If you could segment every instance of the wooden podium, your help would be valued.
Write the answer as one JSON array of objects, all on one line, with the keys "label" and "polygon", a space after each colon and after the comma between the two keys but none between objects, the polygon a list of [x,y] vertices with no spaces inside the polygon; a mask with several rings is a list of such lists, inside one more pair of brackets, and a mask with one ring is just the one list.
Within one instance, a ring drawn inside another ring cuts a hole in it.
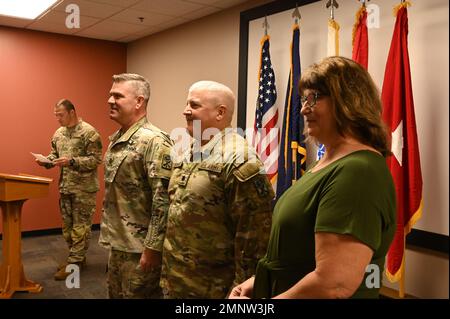
[{"label": "wooden podium", "polygon": [[48,195],[49,185],[53,179],[22,174],[18,175],[0,174],[0,205],[2,213],[3,231],[3,258],[0,267],[0,298],[9,298],[17,291],[23,291],[36,293],[42,291],[42,286],[25,278],[21,257],[21,208],[26,199],[46,197]]}]

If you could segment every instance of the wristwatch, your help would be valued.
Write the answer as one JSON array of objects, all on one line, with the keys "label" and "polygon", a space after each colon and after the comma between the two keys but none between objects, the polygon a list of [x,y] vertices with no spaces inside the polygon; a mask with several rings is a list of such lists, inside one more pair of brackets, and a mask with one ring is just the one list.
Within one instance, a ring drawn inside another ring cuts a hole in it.
[{"label": "wristwatch", "polygon": [[70,166],[72,166],[70,167],[74,166],[75,162],[76,161],[72,158],[71,160],[70,158],[69,165]]}]

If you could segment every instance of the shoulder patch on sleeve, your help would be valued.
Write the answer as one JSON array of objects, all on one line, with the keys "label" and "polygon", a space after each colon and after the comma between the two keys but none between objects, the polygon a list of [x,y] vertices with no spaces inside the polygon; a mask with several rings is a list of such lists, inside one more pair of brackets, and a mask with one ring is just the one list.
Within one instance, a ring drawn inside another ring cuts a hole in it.
[{"label": "shoulder patch on sleeve", "polygon": [[169,154],[164,154],[162,158],[162,160],[161,167],[166,170],[172,170],[173,163]]},{"label": "shoulder patch on sleeve", "polygon": [[145,161],[147,166],[148,172],[150,177],[168,179],[172,176],[173,162],[170,154],[171,152],[170,145],[165,143],[164,141],[158,137],[151,139],[151,143],[147,145],[148,149],[145,157]]},{"label": "shoulder patch on sleeve", "polygon": [[263,168],[257,163],[253,163],[247,162],[245,163],[244,163],[238,167],[233,171],[234,176],[240,181],[243,182],[247,181],[253,177],[258,175],[260,173],[260,169]]}]

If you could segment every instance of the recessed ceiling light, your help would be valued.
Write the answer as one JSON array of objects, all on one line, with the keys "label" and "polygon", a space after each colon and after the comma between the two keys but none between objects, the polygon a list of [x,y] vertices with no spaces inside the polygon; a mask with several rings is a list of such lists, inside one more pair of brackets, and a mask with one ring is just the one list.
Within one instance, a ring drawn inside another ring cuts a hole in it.
[{"label": "recessed ceiling light", "polygon": [[8,1],[2,0],[0,2],[0,15],[10,16],[25,19],[35,19],[38,17],[59,0],[6,0]]}]

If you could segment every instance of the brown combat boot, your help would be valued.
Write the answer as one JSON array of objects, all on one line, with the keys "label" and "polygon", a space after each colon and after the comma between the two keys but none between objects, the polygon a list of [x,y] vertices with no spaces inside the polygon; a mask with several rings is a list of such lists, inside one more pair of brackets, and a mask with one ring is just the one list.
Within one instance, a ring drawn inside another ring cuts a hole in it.
[{"label": "brown combat boot", "polygon": [[[57,266],[57,271],[58,271],[64,268],[65,270],[65,267],[69,264],[66,260],[65,262],[61,263]],[[87,261],[86,260],[86,256],[80,264],[80,267],[83,268],[86,266]]]},{"label": "brown combat boot", "polygon": [[[56,281],[65,280],[71,273],[72,272],[67,272],[66,269],[67,265],[69,265],[67,262],[64,267],[61,264],[61,268],[55,273],[54,278]],[[77,265],[81,271],[83,269],[86,263],[85,259],[83,262],[73,263],[71,264],[76,265]]]}]

